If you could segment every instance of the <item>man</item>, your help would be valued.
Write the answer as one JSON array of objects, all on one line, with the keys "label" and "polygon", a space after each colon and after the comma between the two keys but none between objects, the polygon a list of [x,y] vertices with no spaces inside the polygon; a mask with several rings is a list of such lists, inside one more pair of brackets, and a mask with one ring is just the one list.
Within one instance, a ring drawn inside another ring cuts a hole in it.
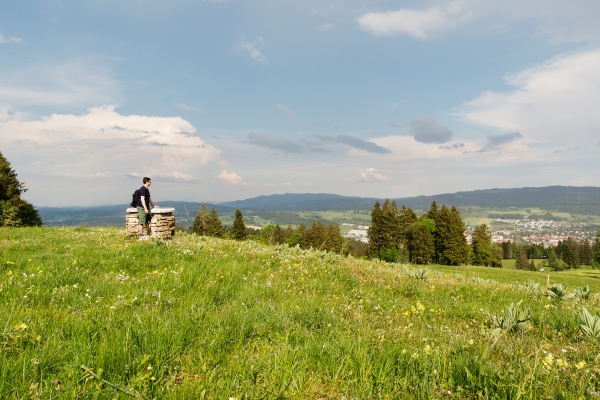
[{"label": "man", "polygon": [[[153,203],[148,187],[149,188],[151,184],[151,179],[147,177],[143,177],[143,185],[139,190],[137,207],[139,223],[138,230],[140,240],[147,240],[151,233],[151,227],[150,223],[151,221],[150,206],[160,208]],[[143,235],[143,226],[146,225],[147,236],[145,238]]]}]

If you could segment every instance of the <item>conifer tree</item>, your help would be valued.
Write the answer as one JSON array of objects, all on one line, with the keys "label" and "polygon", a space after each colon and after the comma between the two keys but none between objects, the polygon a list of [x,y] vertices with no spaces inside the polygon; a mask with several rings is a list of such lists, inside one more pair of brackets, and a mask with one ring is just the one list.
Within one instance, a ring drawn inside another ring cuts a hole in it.
[{"label": "conifer tree", "polygon": [[409,230],[409,249],[410,260],[415,263],[422,264],[431,262],[435,254],[435,249],[431,227],[427,222],[428,219],[434,225],[434,221],[427,218],[413,222]]},{"label": "conifer tree", "polygon": [[327,251],[328,251],[340,254],[344,249],[346,240],[342,235],[340,229],[338,225],[334,225],[330,223],[327,229]]},{"label": "conifer tree", "polygon": [[206,235],[206,227],[208,216],[209,215],[205,204],[203,204],[195,217],[192,225],[190,231],[195,234],[202,236]]},{"label": "conifer tree", "polygon": [[411,225],[418,220],[417,216],[411,208],[407,208],[403,204],[399,212],[399,218],[400,244],[403,249],[408,249],[409,245],[409,240]]},{"label": "conifer tree", "polygon": [[529,262],[525,249],[521,247],[518,252],[517,255],[515,263],[515,268],[519,270],[523,270],[527,269]]},{"label": "conifer tree", "polygon": [[216,209],[213,207],[207,218],[205,230],[206,237],[207,236],[222,238],[225,236],[225,231],[222,222],[217,213]]},{"label": "conifer tree", "polygon": [[11,165],[0,151],[0,226],[40,226],[43,224],[37,210],[29,203],[20,196],[29,189],[25,188],[25,183],[18,180],[16,172],[11,167]]},{"label": "conifer tree", "polygon": [[440,227],[438,227],[443,254],[444,263],[448,265],[458,265],[467,261],[471,250],[464,235],[465,227],[459,212],[454,206],[449,210],[444,205],[440,214]]},{"label": "conifer tree", "polygon": [[371,212],[371,224],[367,231],[367,234],[369,242],[369,246],[367,252],[367,256],[370,258],[375,258],[379,257],[379,253],[380,249],[383,245],[382,209],[378,200],[376,202]]},{"label": "conifer tree", "polygon": [[500,244],[492,244],[492,257],[491,266],[495,268],[502,268],[503,266],[503,250]]},{"label": "conifer tree", "polygon": [[427,213],[428,218],[434,221],[436,225],[436,231],[433,233],[433,237],[435,249],[434,262],[437,263],[439,262],[438,258],[442,255],[444,250],[441,241],[444,242],[440,237],[440,233],[437,229],[438,224],[439,226],[441,215],[435,200],[431,203],[430,209]]},{"label": "conifer tree", "polygon": [[281,244],[285,242],[286,236],[285,238],[285,233],[281,227],[277,223],[273,232],[273,242],[276,244]]},{"label": "conifer tree", "polygon": [[326,249],[328,237],[326,227],[319,221],[313,219],[313,223],[310,228],[307,229],[303,238],[304,248],[313,248],[318,250],[322,250]]},{"label": "conifer tree", "polygon": [[590,241],[586,238],[583,243],[579,246],[579,257],[581,264],[587,265],[591,265],[592,262],[594,258],[594,256],[592,248]]},{"label": "conifer tree", "polygon": [[473,253],[473,263],[476,265],[490,266],[492,259],[492,251],[491,234],[490,234],[486,224],[477,225],[473,233],[472,245]]},{"label": "conifer tree", "polygon": [[[241,211],[236,208],[235,217],[230,234],[232,238],[239,241],[246,240],[248,235],[247,231]],[[280,229],[278,224],[276,227],[281,231],[281,227]]]}]

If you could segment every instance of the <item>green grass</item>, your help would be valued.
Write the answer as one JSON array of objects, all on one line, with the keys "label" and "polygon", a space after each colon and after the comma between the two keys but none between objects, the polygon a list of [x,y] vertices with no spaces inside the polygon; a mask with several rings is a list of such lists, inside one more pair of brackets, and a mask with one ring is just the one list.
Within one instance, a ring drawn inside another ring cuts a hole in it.
[{"label": "green grass", "polygon": [[[345,258],[333,254],[182,235],[169,242],[155,241],[141,242],[125,237],[122,230],[94,228],[33,228],[0,230],[0,342],[0,399],[44,398],[85,399],[142,398],[190,399],[211,398],[264,399],[403,398],[409,399],[496,398],[588,398],[597,391],[599,345],[584,340],[578,329],[578,314],[583,306],[595,313],[600,307],[600,300],[595,293],[590,300],[552,300],[541,294],[529,293],[513,282],[524,282],[530,277],[543,281],[545,275],[506,269],[434,266],[420,278],[412,267]],[[533,313],[528,331],[495,333],[487,313],[501,315],[505,305],[520,302]],[[587,282],[596,294],[598,280],[575,270],[576,274],[555,274],[551,279],[573,286]]]}]

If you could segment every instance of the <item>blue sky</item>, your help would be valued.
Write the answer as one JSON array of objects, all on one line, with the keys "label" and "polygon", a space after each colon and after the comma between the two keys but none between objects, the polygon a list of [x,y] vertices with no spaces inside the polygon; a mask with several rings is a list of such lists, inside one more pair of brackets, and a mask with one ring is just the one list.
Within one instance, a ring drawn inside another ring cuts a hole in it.
[{"label": "blue sky", "polygon": [[599,185],[600,95],[600,4],[595,0],[417,1],[207,1],[193,0],[49,1],[5,0],[0,15],[0,148],[30,189],[24,196],[38,206],[126,203],[143,176],[153,177],[153,197],[159,205],[161,200],[223,201],[284,192],[322,192],[362,196],[398,197],[498,187],[562,185]]}]

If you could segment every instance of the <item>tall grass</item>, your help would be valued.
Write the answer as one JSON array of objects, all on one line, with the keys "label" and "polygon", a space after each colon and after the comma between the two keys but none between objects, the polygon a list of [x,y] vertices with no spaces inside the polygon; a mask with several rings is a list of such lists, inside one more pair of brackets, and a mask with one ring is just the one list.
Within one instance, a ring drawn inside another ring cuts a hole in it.
[{"label": "tall grass", "polygon": [[[138,242],[128,238],[120,230],[95,228],[35,228],[1,230],[0,258],[0,398],[238,398],[422,398],[565,398],[594,396],[597,392],[598,346],[581,334],[578,316],[584,306],[593,314],[600,308],[599,298],[593,293],[588,300],[574,295],[560,301],[530,290],[520,284],[506,284],[487,279],[474,280],[438,272],[426,274],[426,279],[409,267],[342,258],[334,254],[182,235],[171,241]],[[518,302],[531,313],[528,329],[497,332],[488,315],[501,316],[507,305]]]}]

